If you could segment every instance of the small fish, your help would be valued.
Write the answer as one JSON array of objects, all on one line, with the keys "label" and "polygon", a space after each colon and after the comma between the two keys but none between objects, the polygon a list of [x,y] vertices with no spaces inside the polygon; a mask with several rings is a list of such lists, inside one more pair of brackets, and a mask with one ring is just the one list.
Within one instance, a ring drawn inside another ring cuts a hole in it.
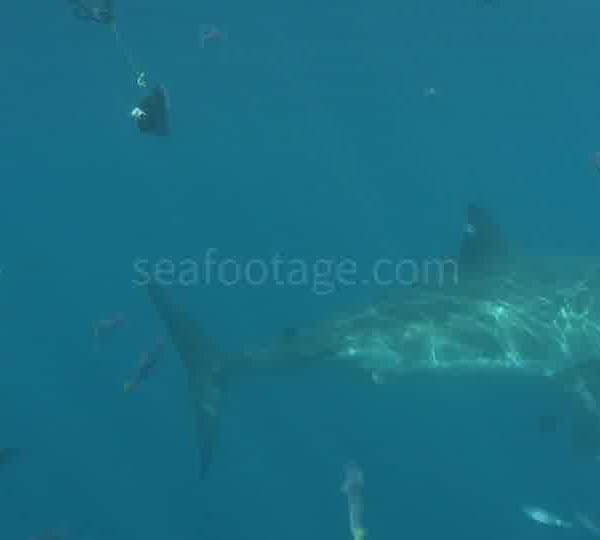
[{"label": "small fish", "polygon": [[355,462],[350,462],[346,465],[345,472],[345,478],[340,491],[345,494],[347,498],[348,509],[350,530],[354,540],[364,540],[367,535],[367,531],[365,527],[363,518],[364,512],[363,490],[364,486],[364,476],[362,471]]},{"label": "small fish", "polygon": [[85,21],[91,21],[96,23],[105,24],[112,26],[115,21],[115,17],[113,0],[105,0],[102,2],[97,2],[98,5],[94,5],[94,2],[89,2],[82,0],[69,0],[73,15],[78,19]]},{"label": "small fish", "polygon": [[199,42],[201,48],[205,48],[209,42],[218,41],[224,41],[226,37],[225,33],[216,26],[212,24],[201,24],[199,30]]},{"label": "small fish", "polygon": [[124,384],[124,392],[129,393],[135,389],[140,384],[147,379],[155,367],[164,348],[164,340],[160,337],[152,350],[142,353],[140,364],[134,375],[130,381]]},{"label": "small fish", "polygon": [[597,151],[592,153],[591,158],[592,164],[596,171],[596,172],[600,174],[600,152],[598,151]]},{"label": "small fish", "polygon": [[572,523],[568,522],[540,507],[532,506],[525,506],[521,509],[528,517],[537,522],[544,525],[563,528],[572,528]]},{"label": "small fish", "polygon": [[61,540],[67,538],[67,532],[56,528],[50,528],[52,529],[47,529],[38,535],[32,536],[28,540]]},{"label": "small fish", "polygon": [[97,339],[109,333],[122,326],[124,322],[124,315],[118,313],[113,316],[107,319],[102,319],[96,322],[93,327],[94,337]]},{"label": "small fish", "polygon": [[0,466],[4,466],[9,465],[15,462],[19,458],[21,454],[21,450],[17,448],[12,448],[9,447],[5,448],[0,448]]}]

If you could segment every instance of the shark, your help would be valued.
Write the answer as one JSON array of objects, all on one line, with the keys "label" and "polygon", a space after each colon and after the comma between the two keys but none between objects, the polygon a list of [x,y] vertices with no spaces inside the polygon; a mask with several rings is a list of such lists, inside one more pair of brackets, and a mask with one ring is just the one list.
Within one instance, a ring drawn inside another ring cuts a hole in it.
[{"label": "shark", "polygon": [[[151,300],[185,366],[193,419],[197,436],[201,473],[204,477],[213,461],[219,435],[220,417],[227,383],[231,378],[328,367],[343,373],[352,372],[379,383],[393,384],[396,380],[417,376],[424,380],[431,377],[506,377],[533,377],[553,385],[574,398],[577,421],[572,421],[573,446],[578,452],[597,455],[600,450],[600,257],[529,257],[513,253],[501,229],[486,208],[469,203],[453,275],[443,275],[434,283],[416,283],[398,288],[380,302],[343,311],[307,327],[284,333],[266,344],[237,353],[222,350],[205,332],[203,326],[174,301],[168,289],[153,282],[146,286]],[[555,423],[547,417],[539,424],[549,430]]]}]

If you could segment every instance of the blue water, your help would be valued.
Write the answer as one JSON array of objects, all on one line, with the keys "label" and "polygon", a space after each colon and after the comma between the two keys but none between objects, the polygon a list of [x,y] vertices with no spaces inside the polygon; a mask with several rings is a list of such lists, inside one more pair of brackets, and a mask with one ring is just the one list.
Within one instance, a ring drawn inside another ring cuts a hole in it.
[{"label": "blue water", "polygon": [[[17,462],[0,470],[0,540],[26,539],[54,527],[66,530],[70,539],[349,539],[345,501],[340,489],[345,461],[355,459],[364,469],[366,520],[371,538],[529,539],[590,536],[585,531],[544,528],[523,517],[521,504],[538,504],[571,518],[578,510],[598,518],[599,464],[574,462],[561,435],[545,439],[536,429],[537,416],[557,400],[548,390],[529,385],[507,388],[377,386],[305,373],[281,378],[232,382],[225,405],[219,449],[209,477],[201,482],[183,368],[171,345],[150,380],[131,396],[123,396],[121,385],[135,371],[141,354],[163,331],[142,289],[132,285],[134,261],[140,258],[202,259],[207,249],[238,260],[282,254],[293,258],[350,257],[365,266],[378,258],[455,253],[468,201],[488,205],[522,250],[539,253],[595,253],[599,178],[589,158],[600,146],[598,131],[600,74],[598,29],[600,7],[596,1],[437,0],[320,2],[139,0],[117,1],[119,35],[151,82],[165,84],[171,100],[172,135],[166,140],[140,135],[128,115],[143,93],[109,29],[73,19],[66,1],[6,3],[0,31],[1,113],[0,446],[17,446],[24,452]],[[178,292],[225,350],[237,351],[351,303],[369,300],[379,292],[367,287],[344,287],[334,293],[317,295],[307,287],[201,286]],[[98,347],[92,336],[92,323],[115,312],[125,313],[125,326]],[[223,29],[227,39],[199,48],[198,27],[209,22]]]}]

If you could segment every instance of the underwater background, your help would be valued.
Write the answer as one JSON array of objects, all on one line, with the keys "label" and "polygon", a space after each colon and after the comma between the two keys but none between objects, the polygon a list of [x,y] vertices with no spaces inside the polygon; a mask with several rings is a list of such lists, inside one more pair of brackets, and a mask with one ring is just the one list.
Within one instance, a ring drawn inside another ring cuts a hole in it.
[{"label": "underwater background", "polygon": [[[470,201],[489,207],[520,250],[538,254],[597,254],[599,178],[591,157],[600,147],[599,3],[589,0],[437,0],[324,2],[133,0],[116,2],[120,43],[107,27],[75,20],[66,1],[6,2],[0,35],[1,100],[0,447],[19,447],[22,453],[14,464],[0,468],[0,540],[36,538],[49,528],[61,528],[69,539],[350,539],[345,496],[339,492],[346,461],[357,460],[365,474],[365,518],[370,538],[528,539],[590,536],[587,531],[545,528],[524,517],[520,506],[534,503],[568,516],[580,511],[598,518],[600,463],[573,461],[563,423],[549,439],[538,431],[538,418],[559,399],[548,389],[523,383],[507,393],[505,387],[376,385],[307,372],[272,378],[230,381],[219,446],[209,477],[201,481],[183,366],[170,342],[152,377],[132,395],[123,395],[122,384],[136,369],[141,354],[164,332],[142,287],[133,286],[136,259],[199,259],[212,247],[220,258],[267,258],[276,253],[303,259],[350,257],[366,267],[376,258],[455,254]],[[223,349],[239,351],[355,303],[370,301],[383,291],[353,286],[318,295],[308,287],[212,285],[176,291]],[[170,99],[171,134],[167,139],[140,135],[128,114],[141,97],[122,47],[127,47],[152,84],[164,84]],[[99,345],[93,340],[93,322],[116,312],[125,314],[124,326]],[[227,36],[202,48],[198,34],[202,24],[216,24]]]}]

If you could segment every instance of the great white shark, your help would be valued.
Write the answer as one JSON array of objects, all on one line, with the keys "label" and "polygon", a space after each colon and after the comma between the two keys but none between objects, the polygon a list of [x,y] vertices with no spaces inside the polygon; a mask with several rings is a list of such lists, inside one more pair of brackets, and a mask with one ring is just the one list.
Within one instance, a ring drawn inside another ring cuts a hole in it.
[{"label": "great white shark", "polygon": [[578,257],[529,258],[512,254],[501,230],[483,207],[469,205],[457,260],[458,279],[403,287],[383,302],[339,314],[312,327],[287,333],[265,346],[235,354],[225,353],[203,333],[202,327],[172,300],[168,290],[153,283],[148,286],[149,296],[165,325],[186,369],[193,415],[199,443],[202,475],[209,469],[217,442],[224,385],[230,378],[253,374],[325,367],[362,373],[374,380],[391,384],[395,379],[417,375],[424,377],[477,377],[496,376],[535,377],[554,385],[576,398],[577,420],[573,422],[572,432],[576,449],[594,453],[600,450],[600,258]]}]

